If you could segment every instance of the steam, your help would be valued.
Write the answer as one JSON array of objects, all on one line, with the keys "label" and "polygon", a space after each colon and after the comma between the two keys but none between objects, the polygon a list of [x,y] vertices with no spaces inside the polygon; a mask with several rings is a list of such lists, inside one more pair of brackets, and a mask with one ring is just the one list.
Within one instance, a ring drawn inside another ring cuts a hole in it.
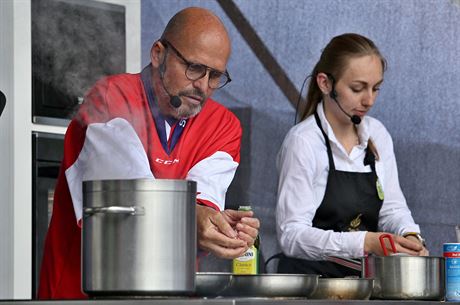
[{"label": "steam", "polygon": [[[77,98],[82,96],[97,80],[106,75],[120,73],[125,71],[126,50],[125,45],[125,11],[123,6],[98,2],[90,0],[32,0],[32,50],[33,76],[38,81],[51,86],[59,93],[72,98],[72,104],[77,103]],[[65,103],[69,101],[61,101]]]}]

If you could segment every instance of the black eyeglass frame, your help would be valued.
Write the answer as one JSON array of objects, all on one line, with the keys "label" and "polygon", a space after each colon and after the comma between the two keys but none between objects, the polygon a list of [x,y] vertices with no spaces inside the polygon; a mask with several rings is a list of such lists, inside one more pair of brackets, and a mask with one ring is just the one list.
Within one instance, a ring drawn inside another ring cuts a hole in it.
[{"label": "black eyeglass frame", "polygon": [[[163,38],[159,41],[166,47],[164,48],[170,47],[180,59],[184,62],[186,66],[185,75],[189,80],[194,81],[198,80],[202,78],[206,75],[207,71],[209,71],[215,75],[219,75],[219,80],[222,76],[226,76],[226,81],[221,84],[218,87],[214,88],[210,86],[210,82],[211,76],[208,80],[208,84],[209,88],[214,89],[220,89],[232,81],[229,74],[227,70],[223,72],[215,69],[203,64],[192,62],[188,60],[167,40]],[[191,78],[187,73],[191,66],[200,67],[204,68],[203,73],[199,77],[195,78]]]}]

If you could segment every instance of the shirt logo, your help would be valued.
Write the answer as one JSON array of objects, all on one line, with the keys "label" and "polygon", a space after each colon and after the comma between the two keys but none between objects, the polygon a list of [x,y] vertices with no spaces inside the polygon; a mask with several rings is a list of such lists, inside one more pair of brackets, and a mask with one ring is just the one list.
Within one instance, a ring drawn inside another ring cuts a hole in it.
[{"label": "shirt logo", "polygon": [[169,160],[165,160],[158,158],[156,158],[155,161],[156,162],[160,164],[168,165],[172,165],[176,163],[179,163],[179,159]]}]

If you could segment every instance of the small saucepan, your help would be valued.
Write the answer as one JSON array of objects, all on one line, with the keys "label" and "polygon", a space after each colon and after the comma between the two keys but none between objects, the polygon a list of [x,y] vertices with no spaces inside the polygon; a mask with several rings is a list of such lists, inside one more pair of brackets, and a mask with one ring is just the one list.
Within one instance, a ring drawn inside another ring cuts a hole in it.
[{"label": "small saucepan", "polygon": [[410,299],[433,300],[442,300],[445,291],[444,276],[445,269],[443,257],[399,255],[396,250],[391,234],[384,234],[380,236],[380,241],[385,254],[388,254],[384,243],[384,239],[388,239],[392,248],[393,255],[387,256],[378,256],[370,255],[364,259],[362,274],[364,278],[375,278],[372,298],[387,299]]},{"label": "small saucepan", "polygon": [[[374,287],[370,298],[403,300],[408,299],[431,300],[440,300],[444,297],[445,289],[444,279],[445,269],[443,257],[425,256],[410,256],[397,252],[394,242],[390,234],[382,234],[380,237],[380,243],[385,254],[385,256],[370,255],[362,258],[358,261],[352,259],[336,257],[329,257],[328,260],[361,272],[361,278],[374,279]],[[384,242],[387,238],[392,250],[392,254],[388,256],[388,252]]]}]

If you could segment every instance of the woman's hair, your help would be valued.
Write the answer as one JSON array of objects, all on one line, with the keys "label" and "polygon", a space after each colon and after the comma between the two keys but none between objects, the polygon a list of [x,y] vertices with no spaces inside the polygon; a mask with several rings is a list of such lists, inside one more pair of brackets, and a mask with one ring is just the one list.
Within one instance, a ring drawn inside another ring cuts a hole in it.
[{"label": "woman's hair", "polygon": [[[383,71],[385,71],[387,65],[386,61],[373,41],[361,35],[353,33],[347,33],[335,37],[327,44],[323,51],[319,60],[312,71],[307,93],[307,106],[302,116],[302,120],[315,113],[317,106],[322,99],[322,92],[318,86],[316,78],[319,72],[325,73],[331,76],[333,80],[336,84],[342,76],[349,63],[350,59],[357,58],[369,55],[374,55],[378,56],[381,62]],[[378,153],[373,143],[369,138],[369,148],[378,161]]]},{"label": "woman's hair", "polygon": [[349,63],[350,59],[371,55],[375,55],[379,57],[381,61],[383,70],[385,70],[387,65],[386,61],[374,43],[369,39],[361,35],[353,33],[347,33],[335,37],[327,44],[323,51],[319,60],[313,69],[307,93],[307,106],[302,116],[302,120],[315,112],[318,104],[322,99],[322,93],[317,83],[316,78],[319,72],[325,73],[331,75],[336,84],[342,76]]}]

